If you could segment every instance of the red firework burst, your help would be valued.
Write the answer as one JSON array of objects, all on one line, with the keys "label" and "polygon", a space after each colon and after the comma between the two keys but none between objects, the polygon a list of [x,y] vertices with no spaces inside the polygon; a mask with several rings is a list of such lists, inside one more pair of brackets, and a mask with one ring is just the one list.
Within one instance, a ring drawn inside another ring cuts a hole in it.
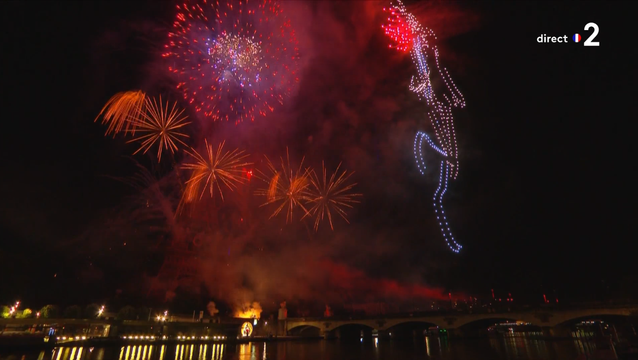
[{"label": "red firework burst", "polygon": [[297,80],[298,42],[289,20],[282,14],[280,4],[274,0],[229,0],[225,2],[201,0],[187,0],[183,5],[177,5],[178,12],[164,55],[170,61],[169,70],[177,76],[178,82],[177,88],[182,91],[185,99],[209,119],[239,122],[247,120],[253,121],[256,116],[264,116],[273,111],[277,104],[281,104],[290,94]]}]

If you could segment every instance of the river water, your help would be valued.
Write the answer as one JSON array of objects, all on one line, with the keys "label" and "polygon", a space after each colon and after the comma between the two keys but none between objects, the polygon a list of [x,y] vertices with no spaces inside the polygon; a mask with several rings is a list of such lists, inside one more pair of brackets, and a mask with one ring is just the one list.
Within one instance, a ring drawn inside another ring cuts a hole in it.
[{"label": "river water", "polygon": [[270,342],[260,342],[232,345],[217,344],[147,345],[96,348],[78,347],[64,347],[43,351],[5,351],[0,348],[0,359],[5,360],[164,360],[338,360],[401,360],[424,359],[467,360],[499,360],[504,359],[519,360],[574,360],[585,354],[595,351],[595,342],[583,338],[570,340],[547,340],[535,339],[522,334],[488,339],[464,340],[449,340],[437,337],[427,337],[422,339],[399,341],[356,340],[352,341],[336,340],[313,340]]}]

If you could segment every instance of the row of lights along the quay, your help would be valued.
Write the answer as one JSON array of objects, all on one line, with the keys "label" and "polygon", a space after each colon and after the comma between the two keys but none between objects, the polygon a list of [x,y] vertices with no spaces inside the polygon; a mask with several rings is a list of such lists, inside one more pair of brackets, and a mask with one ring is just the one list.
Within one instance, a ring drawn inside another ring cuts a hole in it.
[{"label": "row of lights along the quay", "polygon": [[[169,338],[165,335],[160,337],[159,336],[145,335],[125,335],[120,338],[127,340],[144,340],[149,341],[162,340],[166,340]],[[181,336],[177,336],[177,340],[225,340],[228,338],[225,336]],[[84,336],[58,336],[56,339],[59,341],[75,341],[91,339]]]},{"label": "row of lights along the quay", "polygon": [[[148,340],[152,341],[157,340],[166,340],[169,338],[165,335],[160,337],[159,336],[139,335],[126,335],[121,337],[122,339],[129,340]],[[183,341],[186,340],[225,340],[228,338],[225,336],[188,336],[178,335],[176,338]]]},{"label": "row of lights along the quay", "polygon": [[179,340],[225,340],[228,338],[225,336],[199,336],[201,337],[193,336],[177,336],[178,341]]},{"label": "row of lights along the quay", "polygon": [[64,341],[70,340],[68,341],[79,340],[85,340],[88,338],[85,336],[59,336],[55,338],[59,341],[61,340]]}]

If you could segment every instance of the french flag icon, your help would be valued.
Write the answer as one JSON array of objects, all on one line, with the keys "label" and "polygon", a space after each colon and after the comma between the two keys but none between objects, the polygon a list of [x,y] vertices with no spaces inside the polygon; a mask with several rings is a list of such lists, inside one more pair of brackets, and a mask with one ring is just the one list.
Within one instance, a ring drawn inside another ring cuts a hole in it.
[{"label": "french flag icon", "polygon": [[577,43],[581,41],[582,38],[581,37],[579,34],[574,34],[573,37],[573,41]]}]

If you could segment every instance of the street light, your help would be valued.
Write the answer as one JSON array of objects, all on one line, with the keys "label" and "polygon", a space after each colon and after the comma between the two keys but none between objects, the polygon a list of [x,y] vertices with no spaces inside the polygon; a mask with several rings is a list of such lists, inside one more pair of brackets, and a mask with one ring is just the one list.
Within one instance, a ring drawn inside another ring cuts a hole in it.
[{"label": "street light", "polygon": [[18,307],[19,307],[20,301],[17,301],[15,305],[10,308],[10,313],[9,311],[10,316],[12,316],[17,313]]},{"label": "street light", "polygon": [[165,311],[162,317],[162,315],[157,315],[156,319],[157,319],[158,322],[165,322],[167,319],[168,315],[168,311]]},{"label": "street light", "polygon": [[97,316],[98,318],[102,316],[105,310],[105,306],[103,304],[100,309],[98,311]]}]

